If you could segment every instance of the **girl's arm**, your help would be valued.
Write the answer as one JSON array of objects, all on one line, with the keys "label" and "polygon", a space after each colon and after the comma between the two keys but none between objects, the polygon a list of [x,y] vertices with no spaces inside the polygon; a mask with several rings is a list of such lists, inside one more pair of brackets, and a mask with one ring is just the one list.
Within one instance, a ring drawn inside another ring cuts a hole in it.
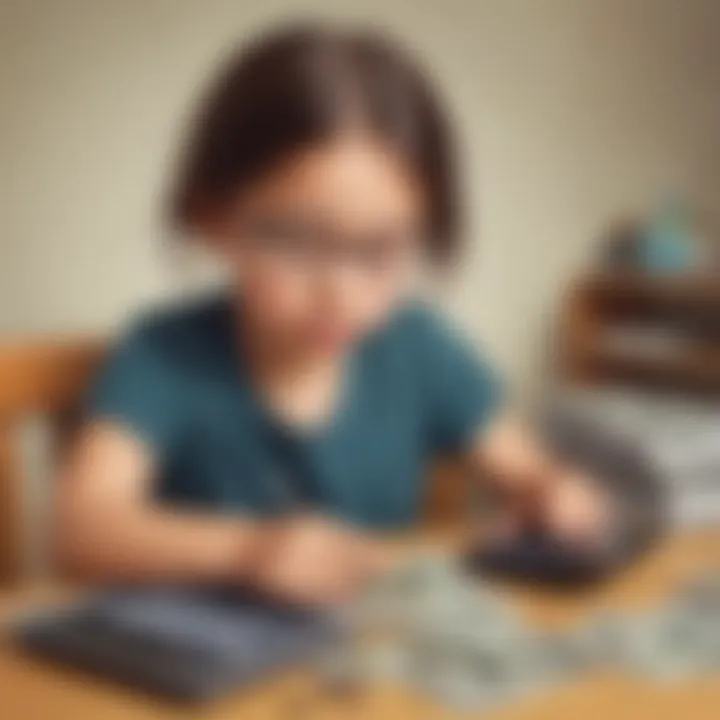
[{"label": "girl's arm", "polygon": [[102,580],[191,580],[223,581],[239,577],[250,565],[259,537],[258,528],[254,522],[232,519],[224,519],[155,509],[149,499],[149,491],[155,464],[148,450],[141,442],[118,426],[108,423],[93,423],[83,431],[60,475],[57,491],[55,547],[60,564],[73,571]]},{"label": "girl's arm", "polygon": [[77,574],[99,581],[250,583],[289,599],[311,602],[330,601],[348,592],[372,570],[375,549],[369,541],[330,521],[315,517],[301,517],[281,522],[251,520],[164,509],[152,502],[149,491],[155,468],[150,452],[140,441],[120,427],[110,423],[91,423],[83,432],[59,478],[56,519],[55,549],[61,565]]},{"label": "girl's arm", "polygon": [[560,459],[553,457],[518,421],[505,417],[498,420],[476,441],[471,454],[474,467],[508,500],[512,512],[507,519],[514,524],[538,522],[558,534],[577,538],[592,537],[602,531],[608,510],[606,498],[596,484],[580,470],[566,465]]}]

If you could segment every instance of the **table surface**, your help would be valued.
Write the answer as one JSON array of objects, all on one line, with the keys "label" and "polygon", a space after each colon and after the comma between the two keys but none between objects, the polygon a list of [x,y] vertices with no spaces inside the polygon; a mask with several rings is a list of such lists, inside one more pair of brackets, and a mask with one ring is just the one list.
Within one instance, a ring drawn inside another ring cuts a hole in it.
[{"label": "table surface", "polygon": [[[195,709],[179,708],[111,684],[82,676],[74,671],[52,668],[15,652],[4,636],[0,646],[0,716],[5,720],[52,720],[65,717],[82,720],[159,720],[177,718],[196,720],[271,720],[316,720],[350,718],[380,720],[437,720],[467,717],[446,711],[425,698],[414,695],[397,687],[375,687],[352,699],[332,700],[321,697],[310,676],[301,672],[278,678],[210,705]],[[674,686],[663,686],[615,675],[595,675],[546,692],[529,696],[481,716],[487,720],[672,720],[718,720],[720,716],[720,681],[708,678]],[[603,588],[578,596],[553,596],[534,590],[508,590],[510,598],[531,622],[543,626],[572,623],[601,608],[630,609],[651,606],[687,578],[701,570],[720,565],[720,530],[680,535],[670,539],[635,567]],[[0,593],[0,616],[4,619],[57,598],[58,590],[45,587],[33,587]]]}]

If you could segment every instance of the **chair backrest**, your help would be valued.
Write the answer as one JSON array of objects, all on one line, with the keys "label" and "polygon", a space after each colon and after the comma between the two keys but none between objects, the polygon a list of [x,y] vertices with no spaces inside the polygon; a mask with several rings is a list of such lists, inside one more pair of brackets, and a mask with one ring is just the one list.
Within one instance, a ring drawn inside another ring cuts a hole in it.
[{"label": "chair backrest", "polygon": [[62,439],[73,425],[85,387],[105,353],[103,342],[89,340],[56,342],[0,344],[0,584],[16,581],[22,574],[22,528],[24,488],[18,438],[20,425],[31,416],[44,416],[50,421],[54,438]]}]

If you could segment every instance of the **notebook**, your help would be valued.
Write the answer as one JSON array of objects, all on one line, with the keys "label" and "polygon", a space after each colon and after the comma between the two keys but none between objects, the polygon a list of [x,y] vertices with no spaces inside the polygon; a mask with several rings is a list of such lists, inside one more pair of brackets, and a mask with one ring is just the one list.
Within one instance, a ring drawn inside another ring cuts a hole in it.
[{"label": "notebook", "polygon": [[152,589],[110,590],[81,603],[53,608],[22,620],[15,627],[15,639],[24,650],[53,661],[77,667],[135,687],[181,701],[200,701],[209,699],[296,664],[310,660],[340,638],[340,627],[331,614],[274,604],[248,595],[226,590]]}]

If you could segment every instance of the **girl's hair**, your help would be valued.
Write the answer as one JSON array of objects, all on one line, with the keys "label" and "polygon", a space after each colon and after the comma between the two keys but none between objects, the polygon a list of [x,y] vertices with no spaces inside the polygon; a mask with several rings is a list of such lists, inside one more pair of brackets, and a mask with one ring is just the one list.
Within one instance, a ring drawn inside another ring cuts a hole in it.
[{"label": "girl's hair", "polygon": [[345,31],[329,27],[306,26],[285,29],[263,37],[233,56],[207,96],[192,132],[170,202],[171,221],[181,230],[193,230],[207,212],[222,206],[232,195],[270,171],[299,150],[326,140],[344,129],[358,127],[373,133],[419,177],[425,192],[428,214],[427,249],[432,258],[446,262],[457,250],[459,231],[457,182],[448,121],[433,86],[422,70],[392,41],[373,31]]}]

